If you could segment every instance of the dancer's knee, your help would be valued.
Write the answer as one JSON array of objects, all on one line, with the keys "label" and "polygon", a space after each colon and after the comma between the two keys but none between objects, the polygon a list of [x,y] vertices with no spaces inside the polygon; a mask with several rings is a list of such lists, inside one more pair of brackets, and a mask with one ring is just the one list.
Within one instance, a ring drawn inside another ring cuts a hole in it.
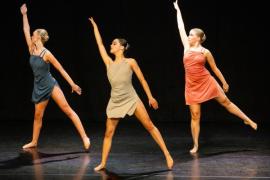
[{"label": "dancer's knee", "polygon": [[219,102],[221,103],[220,104],[225,107],[229,107],[230,106],[232,102],[227,98],[225,98]]},{"label": "dancer's knee", "polygon": [[200,112],[198,111],[195,111],[191,112],[191,118],[193,122],[199,122],[200,118]]},{"label": "dancer's knee", "polygon": [[156,129],[155,125],[151,122],[146,124],[145,123],[145,127],[147,131],[151,132]]},{"label": "dancer's knee", "polygon": [[74,112],[68,104],[66,104],[62,106],[62,109],[65,114],[70,118],[74,115]]},{"label": "dancer's knee", "polygon": [[112,138],[113,135],[115,130],[114,128],[107,128],[105,134],[105,138]]},{"label": "dancer's knee", "polygon": [[35,112],[34,118],[35,122],[40,122],[41,124],[43,116],[43,112]]}]

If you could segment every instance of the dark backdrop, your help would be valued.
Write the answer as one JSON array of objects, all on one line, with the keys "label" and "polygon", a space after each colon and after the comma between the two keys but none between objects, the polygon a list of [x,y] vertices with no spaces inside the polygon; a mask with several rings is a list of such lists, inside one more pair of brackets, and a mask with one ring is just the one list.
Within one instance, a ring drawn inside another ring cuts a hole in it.
[{"label": "dark backdrop", "polygon": [[[70,94],[70,87],[55,69],[51,66],[51,72],[59,83],[68,101],[83,120],[88,121],[103,121],[106,117],[105,110],[109,98],[110,86],[106,76],[105,67],[98,52],[91,25],[88,20],[88,16],[93,16],[99,26],[105,46],[109,51],[109,46],[112,40],[117,37],[125,37],[131,45],[128,56],[136,59],[148,82],[154,96],[159,102],[160,109],[157,111],[147,108],[151,116],[156,121],[189,121],[189,111],[184,100],[184,72],[182,60],[183,49],[178,32],[176,21],[176,14],[171,0],[106,0],[48,1],[34,0],[26,1],[28,8],[28,15],[32,32],[36,28],[44,28],[48,30],[50,38],[46,46],[57,58],[76,83],[83,89],[83,95]],[[269,37],[266,5],[255,1],[217,1],[207,0],[203,1],[189,0],[179,1],[187,31],[194,27],[200,27],[205,31],[207,39],[203,46],[211,50],[216,60],[217,65],[230,85],[230,90],[227,94],[230,99],[252,118],[258,122],[266,122],[269,116],[268,107],[269,98],[268,81],[268,41]],[[3,13],[1,23],[2,32],[1,65],[1,94],[0,109],[2,121],[17,121],[32,120],[34,109],[31,99],[33,80],[32,72],[29,65],[29,56],[22,29],[22,20],[19,8],[24,1],[10,1],[1,8]],[[203,121],[221,121],[235,118],[214,101],[203,103]],[[44,118],[48,120],[66,117],[52,100],[48,107]],[[134,85],[140,97],[147,107],[147,98],[135,75],[133,79]]]}]

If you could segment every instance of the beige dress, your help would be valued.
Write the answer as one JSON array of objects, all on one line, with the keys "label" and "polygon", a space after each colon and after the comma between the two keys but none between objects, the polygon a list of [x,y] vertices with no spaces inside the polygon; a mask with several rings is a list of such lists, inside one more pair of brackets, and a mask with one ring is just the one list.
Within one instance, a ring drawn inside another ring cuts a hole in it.
[{"label": "beige dress", "polygon": [[107,73],[108,79],[111,85],[111,96],[108,104],[107,107],[106,113],[108,118],[123,118],[127,113],[129,116],[133,115],[137,105],[137,103],[139,99],[135,90],[132,85],[132,78],[133,70],[132,70],[130,65],[126,59],[118,63],[111,63],[107,69]]}]

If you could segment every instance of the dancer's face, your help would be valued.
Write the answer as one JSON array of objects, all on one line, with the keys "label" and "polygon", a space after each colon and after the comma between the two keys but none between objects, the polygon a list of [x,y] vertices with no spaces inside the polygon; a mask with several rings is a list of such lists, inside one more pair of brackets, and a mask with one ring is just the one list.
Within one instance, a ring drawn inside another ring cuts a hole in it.
[{"label": "dancer's face", "polygon": [[114,54],[119,51],[123,51],[124,49],[124,48],[120,43],[118,39],[114,39],[111,44],[110,47],[111,47],[110,52],[110,53]]},{"label": "dancer's face", "polygon": [[200,38],[196,33],[194,30],[191,30],[189,33],[188,40],[190,45],[193,45],[200,42]]},{"label": "dancer's face", "polygon": [[38,31],[34,31],[32,36],[31,39],[33,43],[34,43],[41,39],[40,35],[36,32]]}]

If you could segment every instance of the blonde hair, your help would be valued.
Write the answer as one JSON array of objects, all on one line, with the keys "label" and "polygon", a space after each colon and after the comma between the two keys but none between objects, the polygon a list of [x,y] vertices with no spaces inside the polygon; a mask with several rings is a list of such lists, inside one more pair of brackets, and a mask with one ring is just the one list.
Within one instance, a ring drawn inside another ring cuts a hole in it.
[{"label": "blonde hair", "polygon": [[36,31],[38,34],[39,35],[40,35],[42,43],[44,44],[49,40],[49,36],[47,31],[44,29],[36,29]]},{"label": "blonde hair", "polygon": [[203,30],[199,28],[194,28],[192,29],[199,38],[200,36],[201,41],[200,39],[200,43],[202,43],[206,40],[206,36]]}]

